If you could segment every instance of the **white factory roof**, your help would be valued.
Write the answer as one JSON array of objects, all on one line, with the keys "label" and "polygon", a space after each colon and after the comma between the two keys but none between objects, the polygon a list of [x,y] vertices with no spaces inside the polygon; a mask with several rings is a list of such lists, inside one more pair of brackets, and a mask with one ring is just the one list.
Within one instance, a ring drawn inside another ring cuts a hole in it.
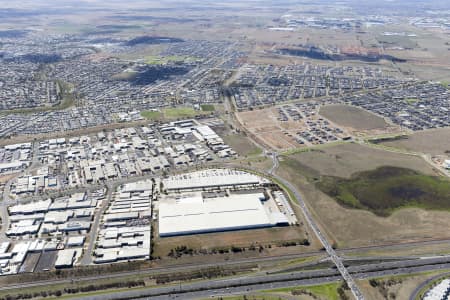
[{"label": "white factory roof", "polygon": [[252,194],[233,194],[227,197],[210,198],[204,199],[199,194],[189,197],[178,199],[168,198],[160,200],[159,207],[159,232],[160,236],[168,236],[209,232],[243,229],[274,226],[280,220],[274,217],[266,209],[261,201],[265,196],[261,193],[254,193]]},{"label": "white factory roof", "polygon": [[201,126],[199,126],[194,129],[203,137],[203,138],[207,140],[212,139],[218,138],[219,137],[209,126],[205,125]]},{"label": "white factory roof", "polygon": [[8,241],[0,243],[0,254],[6,253],[9,248],[11,243]]},{"label": "white factory roof", "polygon": [[84,236],[72,236],[68,238],[67,242],[67,246],[82,246],[84,244],[85,238]]},{"label": "white factory roof", "polygon": [[121,190],[119,191],[124,192],[140,192],[152,190],[152,183],[150,180],[146,180],[144,181],[136,182],[125,184]]},{"label": "white factory roof", "polygon": [[18,161],[12,161],[14,162],[0,163],[0,170],[9,169],[15,169],[27,164],[26,162]]},{"label": "white factory roof", "polygon": [[57,258],[55,263],[55,267],[69,267],[73,265],[74,259],[76,254],[76,250],[70,249],[66,249],[58,251]]},{"label": "white factory roof", "polygon": [[23,149],[27,148],[28,149],[32,147],[31,143],[22,143],[18,144],[6,145],[4,148],[7,150],[12,150]]},{"label": "white factory roof", "polygon": [[427,292],[423,298],[425,300],[434,300],[449,299],[447,298],[446,298],[448,290],[450,289],[450,279],[444,279],[438,284],[432,288]]},{"label": "white factory roof", "polygon": [[211,170],[206,170],[176,175],[163,180],[164,187],[168,190],[173,190],[194,189],[212,187],[231,186],[236,185],[240,186],[245,185],[258,185],[266,181],[262,178],[253,174],[237,170],[227,169],[209,169]]},{"label": "white factory roof", "polygon": [[39,201],[26,204],[21,204],[9,207],[10,214],[29,214],[37,212],[46,212],[51,204],[51,200],[50,199],[43,201]]}]

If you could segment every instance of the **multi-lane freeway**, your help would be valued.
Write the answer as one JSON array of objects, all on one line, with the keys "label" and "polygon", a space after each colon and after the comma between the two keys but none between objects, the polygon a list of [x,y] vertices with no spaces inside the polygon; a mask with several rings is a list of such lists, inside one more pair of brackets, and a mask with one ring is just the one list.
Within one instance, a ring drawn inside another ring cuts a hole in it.
[{"label": "multi-lane freeway", "polygon": [[[339,271],[335,269],[325,269],[319,270],[292,272],[270,275],[264,275],[258,274],[223,278],[211,280],[190,282],[166,286],[155,286],[143,289],[130,290],[121,292],[102,293],[101,295],[87,296],[76,296],[77,299],[92,300],[109,299],[113,300],[118,299],[198,299],[223,296],[234,294],[247,294],[253,292],[278,288],[305,286],[306,285],[318,285],[333,282],[341,281],[342,277]],[[393,275],[408,274],[412,274],[434,270],[444,270],[450,268],[450,257],[444,259],[434,258],[412,261],[385,263],[382,265],[376,264],[372,264],[350,267],[349,271],[355,279],[363,279]],[[136,275],[143,271],[136,271]]]},{"label": "multi-lane freeway", "polygon": [[[276,152],[271,153],[264,151],[271,158],[273,163],[269,170],[265,171],[259,169],[226,163],[220,165],[216,163],[208,164],[202,167],[233,167],[259,173],[277,180],[291,191],[297,201],[306,221],[322,244],[329,258],[335,265],[337,269],[327,269],[305,272],[295,272],[284,274],[259,274],[250,276],[199,282],[194,285],[186,284],[179,286],[179,290],[173,291],[173,287],[158,287],[144,290],[145,293],[133,291],[127,297],[136,298],[152,296],[152,299],[172,299],[179,296],[183,299],[192,299],[213,296],[223,293],[230,294],[279,287],[285,287],[332,282],[344,279],[356,299],[365,299],[357,285],[354,278],[361,279],[369,277],[375,277],[393,274],[406,274],[424,271],[450,268],[450,257],[445,256],[436,258],[414,259],[400,259],[396,261],[388,261],[381,263],[346,267],[341,255],[349,251],[358,251],[359,249],[347,249],[336,251],[330,244],[315,221],[300,193],[293,184],[275,173],[279,166],[278,156]],[[181,265],[164,269],[168,272],[174,272],[211,266],[230,265],[238,263],[262,262],[266,260],[284,259],[281,257],[262,257],[240,261],[219,262],[211,264],[197,265]],[[113,277],[117,278],[144,273],[155,274],[163,269],[154,268],[154,269],[127,272],[80,278],[79,281],[94,280]],[[58,283],[72,283],[73,279],[63,279],[54,281],[40,281],[0,287],[0,290],[35,287]],[[137,177],[125,178],[105,183],[108,188],[107,201],[111,198],[111,194],[118,185],[151,178],[155,175],[146,175]],[[91,262],[90,254],[96,238],[97,226],[101,214],[97,214],[93,229],[90,238],[90,245],[82,261],[85,265]],[[317,254],[323,255],[324,251],[306,253],[292,256],[299,257]],[[94,190],[105,186],[86,186],[79,190]],[[103,295],[102,298],[117,299],[117,294],[112,295]],[[382,245],[377,247],[385,248],[400,246],[404,245]],[[3,202],[3,209],[9,203]],[[88,297],[85,299],[99,299],[94,297]],[[442,241],[431,241],[426,243],[433,243]],[[178,172],[187,171],[181,168]],[[74,192],[74,190],[68,190],[64,192]],[[409,247],[409,243],[403,246]],[[101,211],[106,207],[106,203]]]},{"label": "multi-lane freeway", "polygon": [[356,299],[360,300],[364,299],[364,297],[353,278],[344,265],[341,259],[326,238],[322,233],[313,218],[300,193],[295,186],[290,183],[290,182],[279,176],[275,172],[279,165],[277,152],[272,153],[273,166],[269,171],[271,176],[275,178],[290,190],[294,195],[308,224],[315,234],[329,255],[331,259],[350,288],[353,294]]}]

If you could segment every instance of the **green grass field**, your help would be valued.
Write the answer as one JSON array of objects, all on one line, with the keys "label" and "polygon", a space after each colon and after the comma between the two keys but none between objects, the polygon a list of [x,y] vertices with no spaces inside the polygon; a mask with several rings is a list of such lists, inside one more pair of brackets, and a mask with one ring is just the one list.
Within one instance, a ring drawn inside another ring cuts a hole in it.
[{"label": "green grass field", "polygon": [[450,89],[450,81],[441,81],[441,85],[446,88],[449,89]]},{"label": "green grass field", "polygon": [[380,216],[388,216],[396,209],[404,207],[418,207],[427,209],[446,210],[450,210],[450,181],[436,177],[421,174],[413,170],[395,167],[381,167],[374,170],[356,173],[350,179],[346,179],[330,176],[324,176],[317,184],[318,188],[345,206],[362,209],[367,209]]},{"label": "green grass field", "polygon": [[338,293],[338,289],[342,286],[342,283],[337,282],[335,283],[331,283],[322,285],[308,286],[303,286],[291,288],[284,288],[265,291],[267,293],[288,293],[292,295],[297,294],[301,291],[306,293],[310,293],[317,297],[318,299],[337,300],[341,299]]},{"label": "green grass field", "polygon": [[165,56],[151,55],[145,57],[145,63],[151,65],[166,64],[170,62],[177,63],[198,61],[199,59],[195,57],[183,56]]},{"label": "green grass field", "polygon": [[165,108],[163,111],[165,117],[169,119],[186,118],[191,118],[196,116],[197,115],[201,114],[200,112],[193,109],[194,108],[186,107],[179,107],[175,108]]},{"label": "green grass field", "polygon": [[138,73],[136,72],[126,71],[124,72],[123,72],[113,75],[112,78],[114,80],[124,81],[128,81],[132,80],[137,77]]},{"label": "green grass field", "polygon": [[201,111],[196,110],[190,107],[178,107],[174,108],[166,108],[161,111],[156,111],[150,110],[141,112],[141,116],[149,120],[154,120],[152,121],[161,120],[174,120],[186,118],[193,118],[197,116],[207,114],[207,112]]},{"label": "green grass field", "polygon": [[200,106],[202,111],[209,112],[215,111],[215,106],[211,104],[203,104]]},{"label": "green grass field", "polygon": [[147,119],[152,120],[159,120],[162,116],[161,112],[157,111],[142,111],[141,114],[141,116]]},{"label": "green grass field", "polygon": [[415,98],[408,98],[407,100],[406,98],[406,102],[411,105],[419,101],[419,99]]}]

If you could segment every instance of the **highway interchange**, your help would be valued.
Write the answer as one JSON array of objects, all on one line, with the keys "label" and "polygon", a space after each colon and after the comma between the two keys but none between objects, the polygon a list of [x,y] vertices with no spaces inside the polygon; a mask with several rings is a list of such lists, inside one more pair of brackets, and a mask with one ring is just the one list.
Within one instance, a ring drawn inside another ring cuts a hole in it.
[{"label": "highway interchange", "polygon": [[[345,281],[356,299],[365,299],[355,280],[391,275],[404,274],[411,274],[425,271],[450,269],[450,256],[432,257],[402,257],[391,259],[382,257],[370,258],[385,262],[370,263],[369,257],[368,262],[354,266],[348,264],[349,259],[344,254],[359,250],[382,249],[401,247],[419,246],[436,243],[444,243],[449,241],[428,241],[412,243],[387,245],[335,250],[328,241],[315,221],[300,193],[294,185],[280,176],[276,172],[279,166],[278,153],[269,151],[265,149],[264,154],[272,160],[272,165],[268,170],[264,170],[235,163],[220,163],[216,162],[204,164],[200,167],[229,167],[241,169],[257,173],[276,180],[289,190],[300,208],[306,221],[322,245],[324,251],[313,252],[304,254],[292,255],[291,258],[305,257],[319,254],[334,264],[334,268],[327,268],[311,271],[287,271],[275,274],[264,274],[258,273],[241,277],[226,278],[190,283],[184,283],[177,286],[163,286],[129,291],[121,293],[106,293],[101,296],[88,296],[80,299],[121,299],[125,298],[138,299],[149,297],[153,299],[196,299],[221,295],[240,294],[282,287],[293,287],[305,285],[316,285],[330,282]],[[151,275],[160,272],[177,272],[208,267],[248,263],[258,263],[274,260],[285,259],[289,257],[258,257],[252,259],[227,261],[208,264],[190,264],[164,268],[152,268],[147,270],[131,271],[98,276],[62,279],[46,281],[34,281],[30,283],[22,283],[0,287],[0,291],[41,286],[46,286],[50,284],[65,283],[69,284],[75,281],[82,281],[97,280],[103,278],[119,278],[132,275]],[[107,182],[107,201],[103,203],[100,211],[105,210],[113,192],[119,185],[151,178],[156,175],[147,175],[120,179]],[[5,196],[0,205],[1,218],[7,223],[6,207],[16,202]],[[97,214],[89,237],[89,241],[95,241],[98,227],[100,214]],[[61,191],[65,193],[92,190],[104,187],[100,185],[92,185],[86,187]],[[82,261],[85,265],[91,262],[91,253],[94,243],[90,242]],[[36,161],[33,157],[33,162],[28,170],[36,168]],[[176,173],[189,171],[189,168],[179,168]],[[4,234],[5,225],[0,232],[0,239]],[[8,194],[8,184],[4,194]]]}]

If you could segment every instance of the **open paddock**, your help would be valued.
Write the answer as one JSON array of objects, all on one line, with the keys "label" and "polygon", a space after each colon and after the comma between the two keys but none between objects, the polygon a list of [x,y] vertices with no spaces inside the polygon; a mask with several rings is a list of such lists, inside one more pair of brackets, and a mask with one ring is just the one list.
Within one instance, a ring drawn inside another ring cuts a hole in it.
[{"label": "open paddock", "polygon": [[[197,252],[201,250],[210,251],[224,249],[229,249],[231,246],[247,248],[254,246],[258,249],[259,246],[264,246],[265,248],[270,245],[269,251],[274,250],[284,242],[299,241],[308,237],[303,226],[290,226],[288,227],[278,227],[246,230],[201,234],[161,238],[156,237],[154,243],[154,256],[161,257],[167,257],[170,250],[180,246],[185,246]],[[312,246],[299,246],[308,251],[313,251]],[[257,256],[258,250],[249,252]]]},{"label": "open paddock", "polygon": [[320,176],[322,175],[348,178],[355,173],[375,169],[382,166],[407,167],[416,171],[429,175],[438,175],[431,166],[419,157],[390,152],[383,150],[352,143],[335,145],[298,153],[294,154],[290,156],[292,162],[307,176]]},{"label": "open paddock", "polygon": [[393,141],[384,142],[381,144],[388,146],[402,149],[430,154],[435,155],[449,155],[450,151],[450,128],[442,128],[438,129],[430,130],[414,133],[410,135],[406,138]]},{"label": "open paddock", "polygon": [[396,210],[388,217],[377,216],[369,211],[344,207],[335,200],[322,192],[316,186],[315,181],[319,179],[321,175],[348,177],[355,173],[374,169],[381,166],[386,165],[409,168],[428,175],[437,175],[432,167],[419,157],[385,151],[355,144],[343,144],[335,146],[324,147],[319,150],[299,153],[283,157],[278,174],[295,185],[299,189],[317,221],[330,240],[336,242],[339,247],[353,247],[435,239],[448,239],[450,236],[447,225],[450,221],[450,215],[449,211],[429,210],[410,207]]},{"label": "open paddock", "polygon": [[398,127],[389,125],[383,118],[373,114],[363,109],[348,105],[336,104],[334,105],[328,105],[320,107],[320,114],[332,122],[340,126],[346,127],[347,130],[354,132],[365,132],[375,134],[377,134],[396,131],[394,129],[398,131]]}]

